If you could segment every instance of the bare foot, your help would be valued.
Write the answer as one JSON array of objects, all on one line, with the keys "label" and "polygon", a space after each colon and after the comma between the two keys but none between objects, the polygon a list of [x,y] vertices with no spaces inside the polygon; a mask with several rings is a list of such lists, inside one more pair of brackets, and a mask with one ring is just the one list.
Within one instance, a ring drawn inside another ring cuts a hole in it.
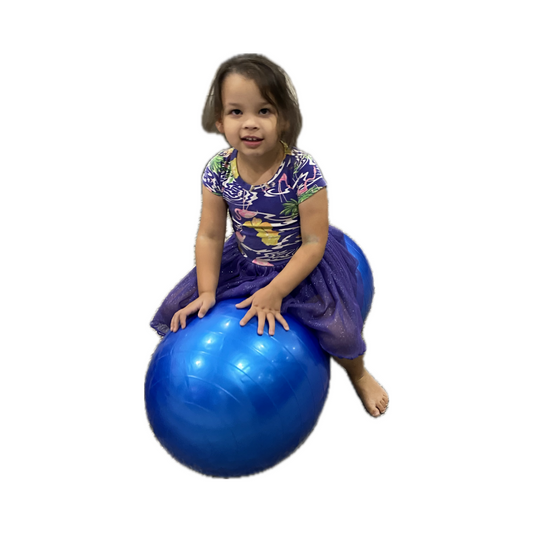
[{"label": "bare foot", "polygon": [[353,385],[366,410],[374,417],[378,417],[386,411],[388,405],[389,399],[387,392],[383,389],[371,374],[364,368],[362,377],[355,379],[349,374]]}]

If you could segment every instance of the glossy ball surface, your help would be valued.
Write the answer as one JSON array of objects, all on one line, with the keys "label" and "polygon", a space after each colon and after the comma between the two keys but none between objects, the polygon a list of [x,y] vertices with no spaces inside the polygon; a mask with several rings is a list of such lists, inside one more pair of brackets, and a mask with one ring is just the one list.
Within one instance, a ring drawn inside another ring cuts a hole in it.
[{"label": "glossy ball surface", "polygon": [[234,305],[242,300],[226,300],[217,303],[201,320],[196,315],[188,318],[186,328],[167,334],[160,342],[151,360],[145,380],[145,402],[148,419],[156,437],[165,449],[180,463],[203,474],[219,477],[235,477],[253,474],[272,467],[293,453],[306,439],[314,427],[323,408],[329,387],[330,371],[329,356],[323,352],[314,335],[289,315],[285,316],[290,328],[288,332],[277,322],[274,335],[258,335],[256,316],[243,327],[239,323],[245,313]]}]

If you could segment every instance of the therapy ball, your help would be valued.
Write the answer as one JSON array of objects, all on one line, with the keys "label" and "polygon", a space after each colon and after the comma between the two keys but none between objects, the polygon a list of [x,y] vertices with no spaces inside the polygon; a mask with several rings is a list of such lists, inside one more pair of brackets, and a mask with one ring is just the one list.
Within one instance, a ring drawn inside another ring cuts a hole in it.
[{"label": "therapy ball", "polygon": [[284,317],[289,325],[289,332],[276,322],[275,334],[271,337],[267,331],[258,336],[256,316],[244,326],[239,325],[245,310],[235,308],[235,304],[243,300],[233,299],[219,302],[201,319],[196,316],[188,317],[186,328],[167,334],[160,342],[150,362],[145,382],[145,402],[148,420],[156,437],[164,448],[180,463],[203,474],[219,477],[237,477],[257,473],[274,466],[294,452],[306,439],[314,428],[326,400],[330,377],[330,358],[321,348],[314,334],[289,315]]}]

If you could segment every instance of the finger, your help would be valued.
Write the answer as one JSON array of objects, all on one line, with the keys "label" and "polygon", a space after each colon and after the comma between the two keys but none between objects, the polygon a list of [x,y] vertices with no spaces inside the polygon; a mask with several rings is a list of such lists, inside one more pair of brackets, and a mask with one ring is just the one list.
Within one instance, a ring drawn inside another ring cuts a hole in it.
[{"label": "finger", "polygon": [[198,313],[198,315],[200,318],[204,317],[212,306],[206,303],[203,303]]},{"label": "finger", "polygon": [[198,311],[201,307],[203,305],[199,302],[194,301],[196,302],[192,302],[183,309],[182,310],[183,314],[184,312],[186,316]]},{"label": "finger", "polygon": [[179,322],[181,323],[181,327],[184,329],[186,326],[186,320],[187,316],[192,314],[196,312],[200,309],[201,305],[201,303],[199,303],[195,301],[196,302],[192,302],[184,308],[179,312]]},{"label": "finger", "polygon": [[286,331],[290,330],[289,329],[289,325],[288,324],[284,318],[280,313],[277,313],[276,316],[277,320],[281,323]]},{"label": "finger", "polygon": [[265,319],[265,313],[261,311],[258,314],[258,334],[261,335],[262,335],[264,331]]},{"label": "finger", "polygon": [[269,324],[269,335],[274,335],[275,331],[275,323],[276,321],[274,316],[272,313],[268,313],[267,316],[267,317]]},{"label": "finger", "polygon": [[170,328],[172,332],[176,332],[178,328],[178,323],[177,316],[178,315],[174,314],[171,321]]},{"label": "finger", "polygon": [[235,305],[237,306],[235,307],[240,308],[245,307],[249,305],[250,305],[251,301],[252,301],[253,297],[250,297],[239,303]]},{"label": "finger", "polygon": [[240,322],[240,325],[243,326],[255,315],[255,311],[252,309],[248,310],[248,311]]}]

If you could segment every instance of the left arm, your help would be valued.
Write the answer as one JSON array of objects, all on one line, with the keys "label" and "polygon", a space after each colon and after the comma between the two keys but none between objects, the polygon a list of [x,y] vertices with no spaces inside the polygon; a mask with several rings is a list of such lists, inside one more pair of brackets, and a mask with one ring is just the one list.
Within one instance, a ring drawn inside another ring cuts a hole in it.
[{"label": "left arm", "polygon": [[299,205],[299,209],[302,244],[281,272],[273,279],[269,285],[258,291],[250,297],[237,305],[237,308],[251,306],[239,325],[245,325],[253,316],[258,315],[258,333],[262,334],[266,318],[269,323],[269,334],[274,335],[276,318],[288,331],[288,325],[280,313],[283,298],[289,294],[313,271],[323,257],[328,236],[329,227],[327,189],[323,188]]},{"label": "left arm", "polygon": [[301,246],[281,272],[268,286],[274,290],[280,295],[282,299],[292,292],[316,267],[323,257],[328,236],[329,223],[328,210],[327,189],[323,188],[305,201],[300,204],[299,208],[302,242]]}]

